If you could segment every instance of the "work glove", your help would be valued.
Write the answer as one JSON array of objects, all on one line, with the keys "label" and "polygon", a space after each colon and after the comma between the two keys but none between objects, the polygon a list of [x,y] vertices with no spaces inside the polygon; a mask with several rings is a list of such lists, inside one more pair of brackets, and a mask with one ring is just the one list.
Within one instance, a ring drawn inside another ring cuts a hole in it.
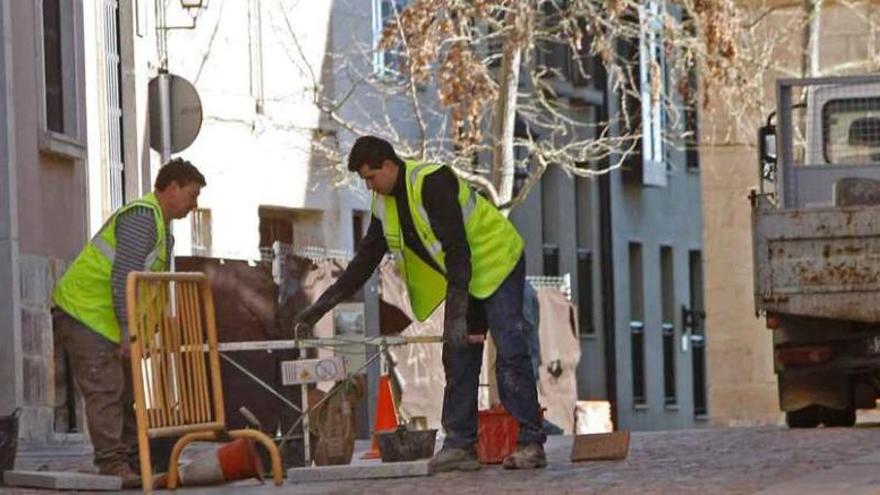
[{"label": "work glove", "polygon": [[294,335],[298,337],[311,335],[311,330],[315,324],[323,316],[324,312],[314,304],[306,308],[298,314],[294,321]]},{"label": "work glove", "polygon": [[298,336],[309,335],[311,330],[318,321],[331,309],[336,305],[337,301],[332,298],[327,298],[323,297],[300,312],[294,320],[294,335]]},{"label": "work glove", "polygon": [[444,332],[443,334],[444,342],[455,348],[463,348],[469,344],[467,321],[467,312],[469,297],[467,291],[450,286],[447,292],[444,323]]}]

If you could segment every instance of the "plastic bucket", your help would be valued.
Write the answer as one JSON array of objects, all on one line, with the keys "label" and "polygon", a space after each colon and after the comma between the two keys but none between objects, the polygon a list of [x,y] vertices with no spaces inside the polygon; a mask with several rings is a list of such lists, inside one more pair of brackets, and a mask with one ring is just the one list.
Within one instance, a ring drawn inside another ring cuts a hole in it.
[{"label": "plastic bucket", "polygon": [[495,405],[489,409],[478,411],[478,431],[477,454],[480,464],[497,464],[502,462],[504,458],[513,452],[517,446],[519,431],[518,421],[501,405]]},{"label": "plastic bucket", "polygon": [[18,434],[18,425],[21,408],[16,408],[10,416],[0,416],[0,478],[1,480],[3,471],[14,469],[17,446]]},{"label": "plastic bucket", "polygon": [[414,431],[401,427],[394,431],[377,433],[377,441],[382,462],[398,462],[418,460],[431,457],[434,453],[437,429]]}]

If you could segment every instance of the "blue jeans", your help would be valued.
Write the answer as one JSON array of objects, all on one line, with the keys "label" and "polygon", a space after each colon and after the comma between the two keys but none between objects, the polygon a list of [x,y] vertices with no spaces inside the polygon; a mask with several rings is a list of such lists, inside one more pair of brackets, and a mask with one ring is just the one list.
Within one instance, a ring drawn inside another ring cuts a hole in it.
[{"label": "blue jeans", "polygon": [[[497,350],[497,381],[502,405],[519,423],[519,444],[544,443],[546,436],[541,428],[535,376],[531,364],[526,333],[526,324],[523,314],[523,295],[525,279],[525,262],[522,256],[512,271],[494,293],[484,300],[471,300],[471,304],[480,304]],[[477,443],[477,403],[479,380],[484,345],[480,344],[456,348],[443,344],[443,362],[446,380],[442,418],[442,424],[446,432],[445,447],[466,448]]]}]

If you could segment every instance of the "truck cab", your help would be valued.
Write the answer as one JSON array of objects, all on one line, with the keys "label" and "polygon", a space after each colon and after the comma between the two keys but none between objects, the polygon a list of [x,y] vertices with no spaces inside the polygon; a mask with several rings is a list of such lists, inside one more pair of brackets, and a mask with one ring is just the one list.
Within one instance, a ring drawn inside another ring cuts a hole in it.
[{"label": "truck cab", "polygon": [[880,75],[806,79],[785,79],[777,81],[777,108],[774,119],[759,131],[760,188],[751,195],[756,314],[765,315],[768,328],[773,332],[774,364],[779,386],[780,405],[791,427],[852,426],[857,408],[874,408],[880,393]]}]

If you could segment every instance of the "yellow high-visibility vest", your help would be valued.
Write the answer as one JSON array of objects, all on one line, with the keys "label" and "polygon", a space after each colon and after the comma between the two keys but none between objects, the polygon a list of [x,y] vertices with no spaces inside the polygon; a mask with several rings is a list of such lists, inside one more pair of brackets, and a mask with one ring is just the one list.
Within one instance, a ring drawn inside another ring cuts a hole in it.
[{"label": "yellow high-visibility vest", "polygon": [[165,224],[161,208],[154,193],[151,193],[122,207],[113,214],[94,237],[90,240],[57,284],[53,294],[53,302],[68,314],[86,326],[114,343],[120,343],[121,332],[114,308],[111,277],[113,263],[116,253],[116,221],[119,215],[135,207],[149,207],[153,213],[156,222],[157,240],[143,267],[145,271],[168,271]]},{"label": "yellow high-visibility vest", "polygon": [[[396,199],[392,196],[374,194],[371,209],[374,216],[381,221],[387,245],[406,280],[410,301],[414,314],[419,321],[424,321],[446,297],[447,282],[445,272],[445,255],[440,242],[431,227],[423,202],[423,186],[425,178],[440,169],[442,165],[407,161],[400,173],[406,173],[405,181],[410,213],[419,239],[443,274],[430,266],[404,243],[398,215]],[[512,223],[505,217],[487,200],[476,192],[464,180],[458,179],[459,189],[458,199],[461,207],[467,241],[470,248],[471,278],[468,290],[474,298],[483,299],[489,297],[512,271],[522,254],[524,242]]]}]

